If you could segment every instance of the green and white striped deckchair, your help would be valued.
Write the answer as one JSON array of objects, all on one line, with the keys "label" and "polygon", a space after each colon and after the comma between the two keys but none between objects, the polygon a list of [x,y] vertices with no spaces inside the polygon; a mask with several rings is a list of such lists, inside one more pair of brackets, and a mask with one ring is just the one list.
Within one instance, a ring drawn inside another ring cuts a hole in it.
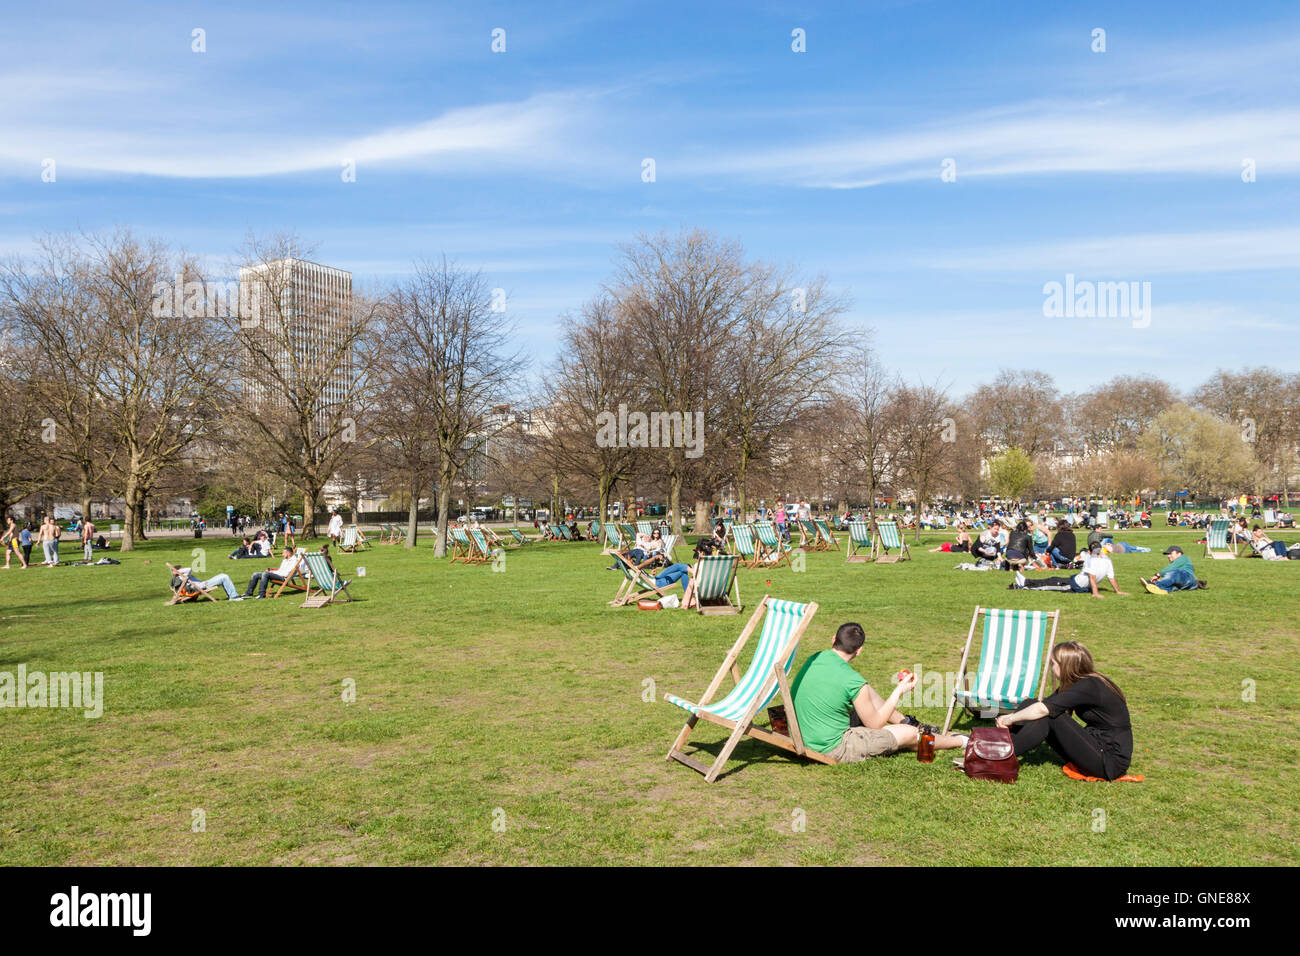
[{"label": "green and white striped deckchair", "polygon": [[791,565],[789,553],[791,547],[782,541],[771,522],[757,522],[752,526],[757,536],[761,550],[763,566],[778,567],[784,562],[787,566]]},{"label": "green and white striped deckchair", "polygon": [[350,552],[370,547],[368,540],[361,534],[357,525],[353,524],[344,529],[342,537],[339,546],[341,551]]},{"label": "green and white striped deckchair", "polygon": [[652,533],[654,526],[653,522],[646,520],[641,520],[636,522],[636,532],[639,534],[643,534],[649,537]]},{"label": "green and white striped deckchair", "polygon": [[825,519],[813,519],[815,527],[819,535],[826,546],[826,550],[830,550],[839,551],[839,546]]},{"label": "green and white striped deckchair", "polygon": [[572,535],[567,525],[563,523],[556,523],[551,526],[555,531],[561,540],[569,541],[573,541]]},{"label": "green and white striped deckchair", "polygon": [[465,529],[458,527],[448,527],[448,542],[451,547],[450,561],[454,563],[458,562],[469,563],[471,558],[473,548]]},{"label": "green and white striped deckchair", "polygon": [[[804,746],[789,686],[789,674],[801,637],[817,611],[817,603],[801,604],[765,596],[753,614],[699,701],[693,702],[665,693],[665,700],[687,711],[690,716],[669,751],[666,759],[675,759],[704,775],[706,782],[714,782],[740,739],[747,735],[823,763],[835,763],[831,759]],[[729,729],[731,734],[710,767],[681,751],[693,729],[701,719]],[[789,726],[789,735],[753,726],[754,717],[772,701],[779,690],[782,696]],[[761,618],[764,624],[750,664],[743,677],[739,671],[739,657]],[[729,672],[737,684],[730,694],[714,703],[713,699]]]},{"label": "green and white striped deckchair", "polygon": [[1262,513],[1262,519],[1265,527],[1275,527],[1278,523],[1277,513],[1272,509],[1265,509]]},{"label": "green and white striped deckchair", "polygon": [[823,551],[830,549],[818,531],[815,524],[810,520],[801,520],[797,522],[801,537],[801,547],[807,551]]},{"label": "green and white striped deckchair", "polygon": [[603,539],[603,527],[602,522],[598,519],[593,519],[587,526],[589,540],[595,541],[599,541]]},{"label": "green and white striped deckchair", "polygon": [[869,562],[873,540],[869,524],[866,520],[855,520],[848,523],[849,538],[846,553],[846,562]]},{"label": "green and white striped deckchair", "polygon": [[512,528],[508,529],[512,537],[518,545],[523,545],[532,543],[532,539],[525,536],[516,528]]},{"label": "green and white striped deckchair", "polygon": [[[690,592],[682,606],[686,608],[696,608],[701,615],[739,613],[741,606],[738,580],[736,573],[739,562],[738,555],[704,555],[699,558],[690,576]],[[736,593],[734,603],[731,597],[732,590]]]},{"label": "green and white striped deckchair", "polygon": [[[1026,699],[1042,698],[1049,670],[1049,659],[1059,621],[1059,611],[1004,610],[976,607],[962,656],[957,687],[950,702],[943,732],[951,727],[954,708],[959,704],[971,714],[988,718],[1017,710]],[[985,616],[978,669],[972,686],[967,671],[970,647],[981,613]]]},{"label": "green and white striped deckchair", "polygon": [[604,554],[612,554],[623,550],[623,535],[618,525],[612,522],[608,522],[605,526],[605,546],[602,552]]},{"label": "green and white striped deckchair", "polygon": [[484,532],[480,529],[475,528],[468,531],[473,546],[471,552],[474,556],[474,563],[486,563],[492,559],[492,548]]},{"label": "green and white striped deckchair", "polygon": [[748,524],[733,524],[729,538],[734,553],[740,557],[743,567],[752,568],[760,566],[762,562],[762,557],[755,540],[753,529]]},{"label": "green and white striped deckchair", "polygon": [[621,523],[620,528],[625,539],[629,541],[634,541],[637,533],[636,529],[632,524],[626,523]]},{"label": "green and white striped deckchair", "polygon": [[[896,521],[892,519],[886,520],[876,519],[876,526],[877,534],[873,538],[871,556],[878,563],[894,563],[900,560],[911,560],[910,551],[898,528]],[[889,554],[889,550],[898,550],[899,554],[893,555]]]},{"label": "green and white striped deckchair", "polygon": [[306,552],[302,557],[307,566],[308,585],[305,599],[301,607],[320,607],[333,602],[339,594],[344,595],[350,603],[353,599],[347,589],[349,582],[342,580],[330,562],[328,556],[321,552]]},{"label": "green and white striped deckchair", "polygon": [[624,579],[621,583],[614,599],[607,603],[612,607],[620,607],[644,599],[653,598],[661,598],[667,595],[667,589],[658,587],[655,583],[655,575],[637,566],[625,554],[614,552],[615,562]]},{"label": "green and white striped deckchair", "polygon": [[1217,518],[1212,520],[1209,528],[1206,532],[1205,545],[1205,555],[1213,559],[1233,559],[1237,557],[1235,535],[1230,532],[1231,522],[1225,518]]}]

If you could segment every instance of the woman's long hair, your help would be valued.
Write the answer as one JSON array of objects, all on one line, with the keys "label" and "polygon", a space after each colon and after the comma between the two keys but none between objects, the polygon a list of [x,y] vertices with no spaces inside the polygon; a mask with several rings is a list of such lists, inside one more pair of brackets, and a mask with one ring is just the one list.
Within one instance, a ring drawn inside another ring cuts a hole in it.
[{"label": "woman's long hair", "polygon": [[1117,685],[1110,679],[1096,671],[1092,656],[1085,646],[1077,641],[1068,641],[1055,645],[1050,656],[1058,665],[1060,673],[1057,683],[1057,690],[1062,691],[1067,689],[1079,680],[1086,677],[1094,677],[1102,681],[1126,703],[1126,697]]}]

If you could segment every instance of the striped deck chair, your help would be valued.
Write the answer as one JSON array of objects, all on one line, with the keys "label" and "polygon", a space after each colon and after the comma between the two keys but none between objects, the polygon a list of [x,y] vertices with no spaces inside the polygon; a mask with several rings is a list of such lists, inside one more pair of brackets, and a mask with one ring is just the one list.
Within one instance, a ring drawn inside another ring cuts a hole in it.
[{"label": "striped deck chair", "polygon": [[[693,608],[703,615],[739,613],[741,606],[738,580],[736,573],[740,559],[735,555],[703,555],[698,560],[690,576],[690,592],[683,603],[683,608]],[[735,594],[734,603],[730,596],[733,590]]]},{"label": "striped deck chair", "polygon": [[821,537],[812,521],[796,521],[795,523],[800,532],[801,539],[800,546],[806,551],[825,551],[829,548]]},{"label": "striped deck chair", "polygon": [[676,548],[679,542],[679,536],[665,531],[661,531],[661,538],[664,543],[664,559],[667,565],[678,563]]},{"label": "striped deck chair", "polygon": [[790,554],[791,547],[782,540],[771,522],[756,522],[752,527],[757,535],[764,565],[771,567],[779,567],[784,562],[787,566],[791,565]]},{"label": "striped deck chair", "polygon": [[1275,527],[1278,523],[1277,513],[1272,509],[1265,509],[1262,513],[1262,520],[1265,527]]},{"label": "striped deck chair", "polygon": [[752,527],[745,524],[733,524],[729,538],[734,553],[739,556],[743,567],[754,568],[762,565],[762,554],[757,545]]},{"label": "striped deck chair", "polygon": [[[305,566],[303,559],[306,549],[298,549],[296,553],[298,560],[290,574],[278,586],[272,595],[269,586],[267,593],[270,598],[279,598],[286,590],[292,593],[305,593],[309,591],[309,578],[303,573]],[[272,567],[265,570],[274,570]]]},{"label": "striped deck chair", "polygon": [[560,523],[551,526],[559,540],[573,541],[572,535],[567,525]]},{"label": "striped deck chair", "polygon": [[605,526],[605,546],[601,554],[612,554],[623,550],[624,545],[623,538],[623,534],[618,525],[612,522],[608,522]]},{"label": "striped deck chair", "polygon": [[216,602],[214,594],[218,587],[206,589],[199,588],[187,571],[183,574],[181,569],[169,564],[166,564],[173,578],[180,578],[179,583],[171,584],[172,597],[164,606],[170,606],[191,601],[197,601],[203,598]]},{"label": "striped deck chair", "polygon": [[594,519],[587,525],[588,536],[589,540],[595,541],[599,541],[603,539],[602,529],[603,530],[602,522],[598,519]]},{"label": "striped deck chair", "polygon": [[1213,559],[1235,559],[1237,555],[1237,544],[1235,534],[1231,533],[1231,522],[1225,518],[1218,518],[1212,520],[1205,537],[1205,555]]},{"label": "striped deck chair", "polygon": [[[804,746],[789,687],[789,674],[799,641],[818,609],[817,603],[801,604],[764,596],[697,704],[669,694],[664,699],[691,714],[667,755],[704,775],[706,782],[714,782],[742,737],[750,736],[791,752],[825,763],[835,763],[831,759]],[[695,726],[702,719],[729,729],[731,733],[710,767],[681,750]],[[754,717],[773,700],[779,690],[782,696],[789,725],[789,735],[753,726]],[[753,657],[744,676],[740,674],[738,661],[746,643],[757,627],[761,617],[764,623]],[[712,700],[729,672],[737,684],[731,692],[716,703]]]},{"label": "striped deck chair", "polygon": [[868,522],[864,520],[855,520],[848,523],[849,536],[846,554],[846,563],[855,562],[867,563],[871,560],[870,556],[873,543],[870,527]]},{"label": "striped deck chair", "polygon": [[[946,735],[951,726],[954,708],[959,704],[973,716],[991,717],[1014,711],[1026,701],[1035,697],[1042,698],[1049,671],[1049,655],[1054,645],[1060,611],[1004,610],[976,607],[959,667],[958,685],[950,702],[943,730]],[[977,672],[971,687],[967,668],[971,644],[981,613],[984,617],[983,635]]]},{"label": "striped deck chair", "polygon": [[462,528],[450,525],[447,529],[447,543],[450,548],[449,557],[452,563],[465,561],[471,548],[468,536]]},{"label": "striped deck chair", "polygon": [[508,529],[511,536],[517,545],[524,545],[532,543],[532,539],[525,536],[516,528],[512,528]]},{"label": "striped deck chair", "polygon": [[649,537],[652,533],[654,526],[653,522],[645,520],[636,521],[636,532],[639,534],[643,534]]},{"label": "striped deck chair", "polygon": [[[873,538],[871,556],[876,563],[895,563],[901,560],[911,560],[910,550],[900,532],[896,521],[892,519],[886,520],[877,519],[876,524],[877,535]],[[898,550],[899,554],[893,555],[889,554],[889,550]]]},{"label": "striped deck chair", "polygon": [[469,529],[469,535],[472,545],[471,554],[473,558],[472,563],[482,564],[492,560],[493,554],[493,549],[482,529]]},{"label": "striped deck chair", "polygon": [[836,551],[841,550],[825,519],[813,519],[815,527],[819,535],[826,546],[825,550],[832,550]]},{"label": "striped deck chair", "polygon": [[332,565],[327,555],[322,552],[306,552],[302,556],[307,565],[308,587],[306,598],[300,607],[320,607],[333,602],[342,593],[350,603],[353,599],[347,589],[349,582],[342,580]]},{"label": "striped deck chair", "polygon": [[345,528],[339,546],[340,550],[347,552],[353,552],[370,546],[366,538],[362,535],[357,525],[353,524]]},{"label": "striped deck chair", "polygon": [[622,553],[615,552],[614,556],[616,564],[624,578],[614,599],[607,603],[612,607],[620,607],[644,599],[665,597],[668,592],[668,588],[661,588],[656,585],[654,575],[646,570],[644,566],[638,566]]}]

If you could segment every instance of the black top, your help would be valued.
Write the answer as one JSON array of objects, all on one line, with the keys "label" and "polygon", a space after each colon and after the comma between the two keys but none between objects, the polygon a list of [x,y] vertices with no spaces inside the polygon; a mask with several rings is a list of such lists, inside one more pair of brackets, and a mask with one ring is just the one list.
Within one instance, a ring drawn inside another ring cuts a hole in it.
[{"label": "black top", "polygon": [[1119,776],[1126,772],[1131,761],[1133,742],[1129,711],[1125,701],[1104,681],[1092,675],[1080,679],[1068,688],[1051,695],[1043,701],[1051,718],[1071,711],[1085,723],[1089,732],[1097,741],[1103,752],[1103,761],[1107,770]]},{"label": "black top", "polygon": [[1071,529],[1057,531],[1051,542],[1050,550],[1059,549],[1062,556],[1068,560],[1073,560],[1077,553],[1077,546],[1074,533]]},{"label": "black top", "polygon": [[1009,551],[1016,551],[1023,555],[1027,556],[1033,553],[1032,539],[1028,533],[1015,529],[1010,532],[1006,548]]}]

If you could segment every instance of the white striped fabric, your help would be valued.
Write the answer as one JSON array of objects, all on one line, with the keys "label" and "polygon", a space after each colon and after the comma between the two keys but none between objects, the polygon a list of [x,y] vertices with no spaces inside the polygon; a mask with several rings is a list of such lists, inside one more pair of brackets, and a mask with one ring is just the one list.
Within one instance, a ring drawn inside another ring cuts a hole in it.
[{"label": "white striped fabric", "polygon": [[765,548],[774,551],[779,551],[782,547],[774,527],[770,522],[757,522],[752,526]]},{"label": "white striped fabric", "polygon": [[883,546],[886,550],[897,549],[901,549],[902,544],[897,525],[893,520],[877,522],[877,528],[879,529]]},{"label": "white striped fabric", "polygon": [[[722,700],[704,707],[671,695],[666,696],[668,701],[692,713],[697,713],[701,710],[730,721],[739,721],[753,704],[767,678],[771,676],[782,648],[808,611],[809,605],[769,598],[760,639],[749,667],[735,688]],[[755,712],[761,711],[776,694],[780,684],[773,680],[771,690],[758,702]],[[789,674],[797,648],[797,644],[783,663],[784,671]]]},{"label": "white striped fabric", "polygon": [[871,542],[871,534],[869,525],[866,521],[857,520],[849,522],[849,531],[851,539],[855,545],[862,546],[870,546]]},{"label": "white striped fabric", "polygon": [[971,691],[958,690],[957,697],[982,707],[1013,708],[1036,694],[1050,621],[1046,613],[1040,611],[986,609],[978,673]]},{"label": "white striped fabric", "polygon": [[355,547],[357,543],[357,528],[354,526],[345,527],[340,547],[345,548]]},{"label": "white striped fabric", "polygon": [[752,557],[755,553],[755,547],[752,528],[748,525],[736,524],[732,526],[731,533],[732,540],[738,554],[747,557]]},{"label": "white striped fabric", "polygon": [[651,535],[653,530],[653,524],[649,521],[639,521],[636,523],[637,533],[646,535],[647,537]]},{"label": "white striped fabric", "polygon": [[607,546],[617,549],[621,549],[622,545],[622,536],[618,527],[612,523],[605,524],[605,533]]},{"label": "white striped fabric", "polygon": [[738,562],[738,555],[712,555],[700,557],[698,563],[699,572],[695,584],[697,597],[702,600],[715,600],[727,594]]},{"label": "white striped fabric", "polygon": [[482,554],[486,556],[490,554],[490,549],[482,531],[478,529],[471,529],[471,534],[475,543]]},{"label": "white striped fabric", "polygon": [[1230,523],[1227,519],[1220,518],[1213,520],[1207,533],[1207,548],[1213,550],[1228,550],[1228,534]]}]

